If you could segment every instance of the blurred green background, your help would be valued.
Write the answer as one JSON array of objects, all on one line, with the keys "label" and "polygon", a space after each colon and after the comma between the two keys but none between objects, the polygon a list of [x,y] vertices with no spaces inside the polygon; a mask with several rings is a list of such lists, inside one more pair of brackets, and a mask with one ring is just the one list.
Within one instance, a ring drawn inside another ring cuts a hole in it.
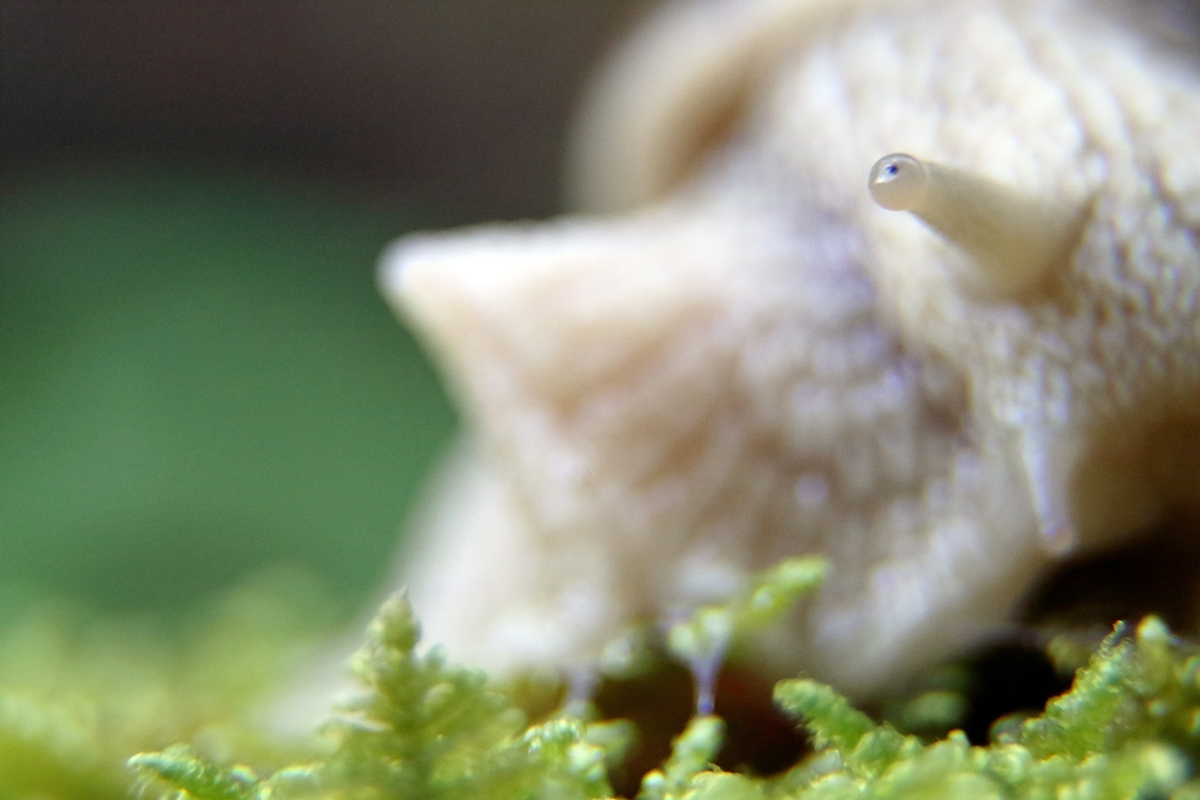
[{"label": "blurred green background", "polygon": [[385,243],[408,230],[554,213],[562,132],[590,64],[642,4],[639,0],[439,0],[262,1],[194,4],[141,0],[93,4],[56,0],[8,0],[0,5],[0,586],[71,595],[111,609],[181,609],[269,564],[299,564],[333,587],[346,615],[356,612],[389,570],[406,512],[455,425],[454,415],[420,349],[377,296],[374,264]]},{"label": "blurred green background", "polygon": [[379,580],[390,558],[403,515],[424,472],[453,429],[453,416],[420,350],[373,292],[372,266],[381,245],[413,221],[234,176],[215,177],[162,166],[108,164],[102,172],[41,172],[5,187],[0,222],[0,258],[4,263],[0,303],[0,531],[0,581],[38,580],[52,590],[84,594],[109,606],[177,605],[268,562],[283,561],[307,567],[337,585],[359,587]]}]

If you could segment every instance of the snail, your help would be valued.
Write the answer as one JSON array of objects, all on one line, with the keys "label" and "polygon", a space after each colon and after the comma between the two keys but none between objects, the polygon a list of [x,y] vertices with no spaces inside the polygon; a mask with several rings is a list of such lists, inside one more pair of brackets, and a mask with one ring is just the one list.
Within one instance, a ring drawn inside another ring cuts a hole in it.
[{"label": "snail", "polygon": [[1005,630],[1040,577],[1065,560],[1121,545],[1167,519],[1189,519],[1200,506],[1200,81],[1189,18],[1178,8],[1085,0],[685,0],[662,5],[600,71],[583,107],[568,162],[577,213],[547,222],[488,226],[402,238],[381,259],[381,290],[431,351],[462,410],[467,431],[405,559],[403,581],[429,635],[463,660],[502,672],[529,666],[586,669],[632,621],[669,619],[737,593],[753,573],[789,556],[821,554],[830,566],[824,587],[752,650],[764,673],[811,675],[865,696]]}]

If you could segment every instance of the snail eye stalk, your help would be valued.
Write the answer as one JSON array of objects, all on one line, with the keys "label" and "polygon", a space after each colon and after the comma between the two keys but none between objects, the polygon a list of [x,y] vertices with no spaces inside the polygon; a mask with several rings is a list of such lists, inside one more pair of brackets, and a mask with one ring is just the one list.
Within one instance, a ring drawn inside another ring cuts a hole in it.
[{"label": "snail eye stalk", "polygon": [[1067,211],[993,180],[960,169],[918,159],[908,154],[896,153],[880,158],[869,171],[868,188],[874,202],[886,210],[910,212],[948,241],[965,251],[972,259],[977,269],[965,278],[971,286],[985,294],[1002,297],[1016,296],[1042,283],[1054,266],[1062,261],[1078,231],[1080,215],[1072,208]]}]

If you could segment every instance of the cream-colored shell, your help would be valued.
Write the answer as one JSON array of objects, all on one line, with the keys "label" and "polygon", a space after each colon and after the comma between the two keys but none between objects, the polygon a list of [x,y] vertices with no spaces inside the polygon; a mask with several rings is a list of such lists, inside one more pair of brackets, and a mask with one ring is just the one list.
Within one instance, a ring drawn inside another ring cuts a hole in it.
[{"label": "cream-colored shell", "polygon": [[[438,506],[409,559],[404,578],[430,639],[446,644],[457,658],[496,669],[588,663],[632,620],[662,618],[737,590],[749,573],[790,554],[823,553],[833,566],[825,589],[759,649],[765,668],[781,673],[806,672],[861,694],[971,645],[1003,626],[1038,573],[1064,554],[1119,542],[1176,507],[1196,507],[1200,366],[1200,71],[1148,13],[1138,19],[1087,0],[1007,1],[702,0],[665,6],[599,74],[572,157],[577,202],[612,214],[402,238],[384,257],[381,286],[438,360],[465,415],[470,438],[446,476]],[[1076,221],[1043,280],[1014,287],[989,277],[969,253],[910,215],[878,208],[867,193],[867,172],[879,157],[898,150],[969,173]]]}]

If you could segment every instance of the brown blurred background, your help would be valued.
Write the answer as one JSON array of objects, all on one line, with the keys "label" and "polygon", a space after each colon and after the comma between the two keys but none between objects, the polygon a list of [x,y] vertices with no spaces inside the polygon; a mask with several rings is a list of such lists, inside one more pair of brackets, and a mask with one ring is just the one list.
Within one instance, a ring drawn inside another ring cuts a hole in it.
[{"label": "brown blurred background", "polygon": [[447,222],[546,215],[556,207],[557,167],[563,129],[587,71],[615,35],[629,23],[644,0],[204,0],[6,0],[0,6],[0,143],[6,167],[32,161],[134,154],[186,159],[336,181],[347,192],[405,199]]}]

